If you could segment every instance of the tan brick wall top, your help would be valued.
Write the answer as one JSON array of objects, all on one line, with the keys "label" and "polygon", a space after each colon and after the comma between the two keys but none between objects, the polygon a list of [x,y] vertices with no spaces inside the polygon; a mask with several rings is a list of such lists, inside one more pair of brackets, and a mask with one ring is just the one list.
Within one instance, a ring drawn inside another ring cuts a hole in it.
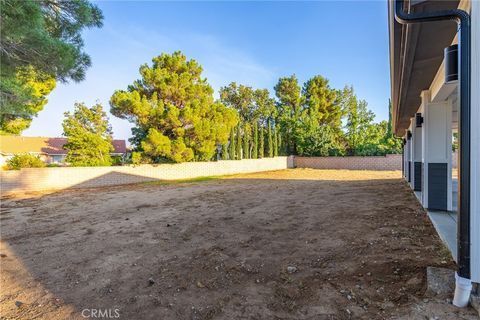
[{"label": "tan brick wall top", "polygon": [[295,167],[302,168],[327,169],[365,170],[401,170],[402,166],[402,155],[389,155],[385,156],[367,156],[363,157],[359,156],[345,157],[294,157],[294,163]]}]

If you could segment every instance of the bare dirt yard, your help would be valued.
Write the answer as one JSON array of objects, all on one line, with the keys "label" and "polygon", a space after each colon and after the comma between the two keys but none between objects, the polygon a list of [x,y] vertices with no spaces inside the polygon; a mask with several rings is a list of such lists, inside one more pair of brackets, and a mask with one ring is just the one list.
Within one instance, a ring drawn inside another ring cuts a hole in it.
[{"label": "bare dirt yard", "polygon": [[86,190],[79,190],[4,199],[1,214],[1,289],[0,306],[2,319],[81,319],[107,316],[125,319],[476,319],[473,309],[458,309],[449,304],[449,297],[426,295],[426,266],[455,267],[425,214],[398,172],[388,172],[293,169],[280,171],[236,176],[189,183],[154,183]]}]

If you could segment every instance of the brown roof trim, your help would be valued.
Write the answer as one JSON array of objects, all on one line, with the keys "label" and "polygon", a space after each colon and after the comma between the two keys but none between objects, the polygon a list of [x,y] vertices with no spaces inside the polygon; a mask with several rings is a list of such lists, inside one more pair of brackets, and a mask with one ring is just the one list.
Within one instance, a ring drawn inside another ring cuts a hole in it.
[{"label": "brown roof trim", "polygon": [[[67,138],[51,137],[36,137],[14,136],[0,136],[0,153],[7,154],[30,153],[53,155],[64,155],[68,152],[62,147],[67,143]],[[125,140],[120,140],[116,139],[111,142],[115,150],[111,153],[121,154],[125,154],[127,151]]]}]

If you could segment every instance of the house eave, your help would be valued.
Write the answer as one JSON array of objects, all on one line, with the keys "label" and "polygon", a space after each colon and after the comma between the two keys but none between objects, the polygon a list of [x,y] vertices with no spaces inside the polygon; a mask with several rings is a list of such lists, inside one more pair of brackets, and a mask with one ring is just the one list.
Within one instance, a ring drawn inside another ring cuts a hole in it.
[{"label": "house eave", "polygon": [[[389,38],[390,60],[391,96],[392,108],[392,123],[395,134],[400,137],[404,135],[410,123],[410,119],[414,116],[421,103],[420,93],[424,90],[428,90],[443,60],[443,49],[451,44],[457,30],[456,22],[448,21],[442,21],[426,24],[402,25],[395,21],[393,0],[389,0],[388,4],[389,12]],[[428,12],[458,8],[459,0],[445,1],[425,0],[427,1],[410,1],[410,9],[415,12]]]}]

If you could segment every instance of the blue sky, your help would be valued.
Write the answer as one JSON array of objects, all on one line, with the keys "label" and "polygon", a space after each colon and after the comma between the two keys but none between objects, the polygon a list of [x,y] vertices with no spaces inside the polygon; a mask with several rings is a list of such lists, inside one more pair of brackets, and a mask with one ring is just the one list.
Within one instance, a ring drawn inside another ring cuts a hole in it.
[{"label": "blue sky", "polygon": [[[85,50],[92,58],[92,67],[88,69],[86,79],[80,83],[58,84],[56,89],[50,94],[48,103],[24,134],[28,136],[61,136],[63,113],[73,109],[74,102],[84,102],[90,105],[98,101],[109,111],[109,98],[116,89],[124,89],[138,77],[138,67],[160,53],[180,50],[190,58],[196,59],[204,68],[204,75],[214,88],[217,96],[219,88],[233,81],[259,88],[268,88],[273,96],[273,88],[279,77],[295,73],[302,83],[314,75],[320,74],[328,78],[332,87],[342,88],[346,85],[353,85],[359,98],[367,100],[370,109],[375,112],[377,121],[388,119],[389,77],[387,8],[387,1],[249,2],[198,2],[112,1],[98,1],[105,17],[103,28],[84,31]],[[127,139],[130,135],[130,123],[109,115],[115,138]]]}]

